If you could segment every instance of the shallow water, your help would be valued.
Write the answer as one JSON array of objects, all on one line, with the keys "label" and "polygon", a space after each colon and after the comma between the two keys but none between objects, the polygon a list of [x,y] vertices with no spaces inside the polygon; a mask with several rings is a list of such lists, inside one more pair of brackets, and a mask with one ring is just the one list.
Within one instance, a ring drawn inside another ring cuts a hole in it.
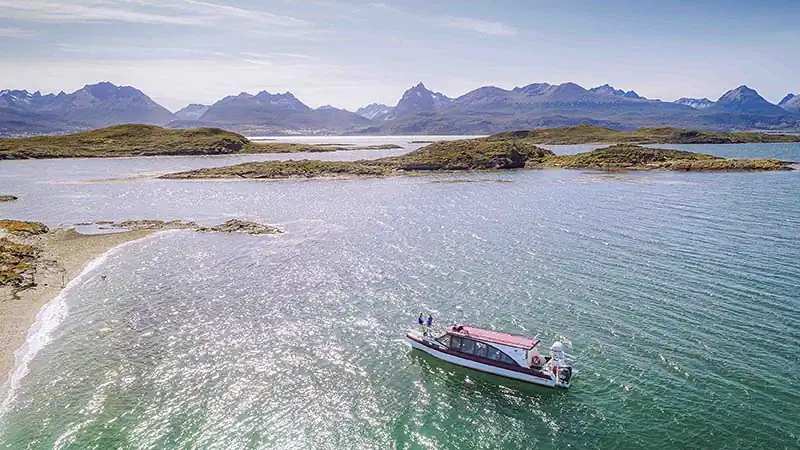
[{"label": "shallow water", "polygon": [[[800,173],[642,173],[610,175],[561,170],[338,181],[173,181],[138,178],[122,182],[87,181],[229,163],[230,157],[0,162],[0,191],[20,195],[20,201],[0,205],[1,216],[43,220],[51,225],[103,219],[176,218],[214,223],[237,216],[281,225],[288,233],[272,238],[171,231],[116,251],[64,295],[67,313],[38,352],[0,420],[0,440],[6,448],[674,448],[796,448],[800,443],[797,407],[800,402],[797,350],[800,346],[800,204]],[[433,310],[441,326],[459,318],[455,306],[462,306],[468,323],[568,342],[578,373],[569,392],[552,392],[455,368],[410,351],[401,338],[421,310]],[[786,148],[771,145],[710,148],[761,157],[776,151],[800,156],[800,146]]]}]

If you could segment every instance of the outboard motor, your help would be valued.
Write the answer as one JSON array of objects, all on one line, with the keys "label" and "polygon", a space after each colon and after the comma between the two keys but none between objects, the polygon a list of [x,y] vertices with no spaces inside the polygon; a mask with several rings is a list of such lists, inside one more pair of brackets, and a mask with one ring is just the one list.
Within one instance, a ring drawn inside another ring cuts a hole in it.
[{"label": "outboard motor", "polygon": [[557,370],[559,381],[565,384],[569,383],[572,375],[572,370],[571,366],[566,365],[566,360],[563,345],[560,341],[555,341],[550,348],[553,360],[556,364],[558,369]]}]

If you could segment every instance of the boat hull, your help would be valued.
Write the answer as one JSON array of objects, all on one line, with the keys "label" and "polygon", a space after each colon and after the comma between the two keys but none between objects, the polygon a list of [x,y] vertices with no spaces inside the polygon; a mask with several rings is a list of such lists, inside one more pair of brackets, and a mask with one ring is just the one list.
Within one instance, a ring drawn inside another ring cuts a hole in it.
[{"label": "boat hull", "polygon": [[420,338],[411,334],[407,334],[407,339],[413,348],[426,353],[438,359],[463,367],[494,375],[551,388],[565,389],[568,387],[559,384],[554,376],[549,377],[545,374],[541,373],[537,374],[508,369],[501,367],[483,363],[469,358],[462,357],[451,352],[436,349],[431,345],[427,344]]}]

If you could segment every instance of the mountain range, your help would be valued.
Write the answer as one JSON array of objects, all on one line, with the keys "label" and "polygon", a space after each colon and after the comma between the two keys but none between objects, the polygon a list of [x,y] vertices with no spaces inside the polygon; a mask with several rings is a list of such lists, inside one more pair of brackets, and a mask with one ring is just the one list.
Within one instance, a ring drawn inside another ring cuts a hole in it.
[{"label": "mountain range", "polygon": [[510,130],[583,124],[600,125],[618,129],[629,129],[644,126],[673,126],[685,128],[715,130],[800,130],[800,96],[789,94],[777,105],[770,103],[748,86],[740,86],[727,92],[717,100],[685,98],[670,103],[646,98],[631,90],[626,91],[607,84],[588,89],[571,82],[560,84],[534,83],[508,90],[492,86],[483,86],[454,99],[430,90],[421,82],[405,91],[396,105],[371,104],[352,112],[327,105],[317,108],[308,107],[290,92],[272,93],[265,91],[227,96],[210,105],[190,104],[173,114],[136,88],[102,82],[85,86],[73,93],[44,94],[22,90],[0,90],[0,135],[22,135],[64,133],[124,123],[143,123],[180,128],[212,126],[249,134],[486,134]]}]

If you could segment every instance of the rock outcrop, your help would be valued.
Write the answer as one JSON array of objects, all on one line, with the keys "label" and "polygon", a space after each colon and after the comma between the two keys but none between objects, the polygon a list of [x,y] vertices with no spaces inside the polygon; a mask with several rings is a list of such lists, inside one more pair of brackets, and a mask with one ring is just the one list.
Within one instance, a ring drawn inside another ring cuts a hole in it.
[{"label": "rock outcrop", "polygon": [[205,232],[243,233],[253,235],[260,235],[279,234],[284,232],[280,228],[269,225],[261,224],[254,222],[236,219],[232,219],[213,227],[200,227],[196,231]]}]

